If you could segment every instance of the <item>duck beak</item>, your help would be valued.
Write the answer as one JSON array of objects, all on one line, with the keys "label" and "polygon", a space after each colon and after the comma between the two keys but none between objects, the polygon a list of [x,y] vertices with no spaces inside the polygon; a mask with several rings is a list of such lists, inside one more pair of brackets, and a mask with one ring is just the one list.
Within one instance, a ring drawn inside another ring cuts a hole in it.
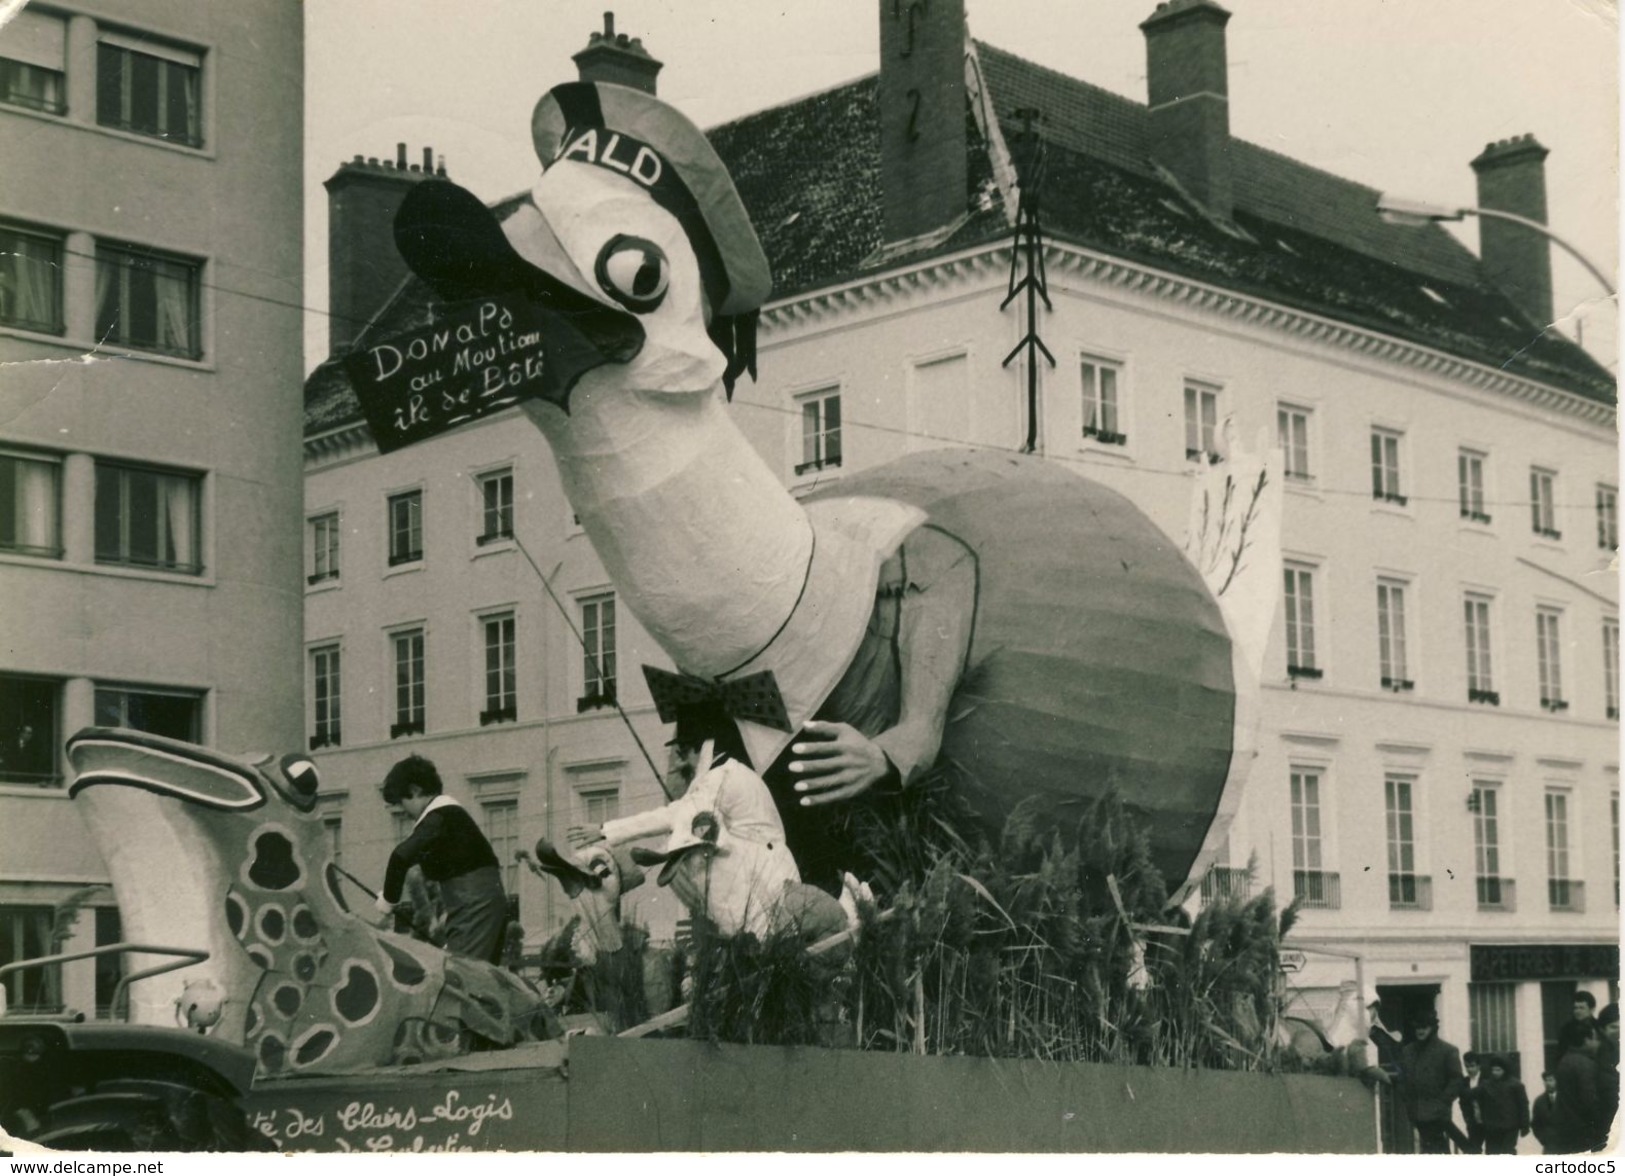
[{"label": "duck beak", "polygon": [[68,741],[68,754],[77,776],[67,792],[71,799],[92,786],[115,785],[139,789],[197,806],[224,811],[250,811],[266,804],[266,793],[252,769],[200,748],[127,730],[92,727],[80,731]]},{"label": "duck beak", "polygon": [[639,353],[646,335],[636,317],[598,295],[591,283],[583,277],[536,206],[527,196],[511,216],[502,222],[471,192],[446,180],[421,181],[407,195],[394,218],[395,243],[408,267],[445,301],[460,301],[514,293],[531,301],[540,316],[545,360],[541,396],[568,411],[569,392],[583,374],[606,363],[626,363]]}]

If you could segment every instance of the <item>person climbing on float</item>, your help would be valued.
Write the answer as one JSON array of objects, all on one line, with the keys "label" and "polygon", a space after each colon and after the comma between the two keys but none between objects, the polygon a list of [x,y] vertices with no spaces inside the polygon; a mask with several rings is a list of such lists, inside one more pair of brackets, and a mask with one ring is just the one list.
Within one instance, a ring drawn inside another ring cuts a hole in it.
[{"label": "person climbing on float", "polygon": [[455,799],[444,794],[442,781],[432,761],[414,754],[395,764],[387,774],[381,790],[385,804],[402,808],[415,821],[412,833],[393,850],[387,864],[383,888],[375,903],[379,915],[391,918],[403,895],[408,870],[421,865],[425,880],[438,884],[444,917],[444,946],[447,951],[498,964],[507,920],[507,899],[496,854],[475,821]]},{"label": "person climbing on float", "polygon": [[[949,764],[953,782],[994,832],[1019,799],[1033,795],[1071,826],[1109,780],[1148,821],[1169,876],[1182,879],[1220,840],[1249,759],[1257,664],[1245,670],[1213,589],[1158,528],[1121,495],[1037,459],[968,451],[923,453],[848,476],[805,503],[791,495],[730,418],[723,393],[756,367],[756,317],[773,288],[766,259],[731,179],[703,133],[655,96],[604,82],[555,86],[536,105],[531,130],[543,173],[529,193],[496,215],[469,192],[439,178],[414,186],[396,216],[396,243],[409,266],[444,300],[519,296],[540,314],[545,355],[540,394],[519,404],[550,441],[566,494],[622,600],[672,660],[685,686],[717,701],[738,724],[743,756],[769,786],[802,878],[836,895],[843,871],[867,872],[849,821],[852,807]],[[1280,574],[1267,556],[1253,561],[1233,598],[1253,600],[1260,659]]]}]

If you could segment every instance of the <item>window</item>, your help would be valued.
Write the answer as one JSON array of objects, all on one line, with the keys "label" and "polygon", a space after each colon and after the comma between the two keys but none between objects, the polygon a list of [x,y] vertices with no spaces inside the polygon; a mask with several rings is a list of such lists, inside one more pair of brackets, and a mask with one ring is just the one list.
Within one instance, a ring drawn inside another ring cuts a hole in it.
[{"label": "window", "polygon": [[1499,787],[1495,781],[1475,780],[1468,807],[1473,815],[1477,904],[1480,910],[1513,910],[1512,894],[1513,880],[1501,876],[1501,846],[1499,812]]},{"label": "window", "polygon": [[1515,1067],[1518,1056],[1516,1005],[1516,983],[1468,983],[1471,1049],[1480,1053],[1493,1053],[1502,1057]]},{"label": "window", "polygon": [[200,511],[202,482],[199,476],[97,461],[95,500],[95,558],[99,564],[133,566],[196,575],[202,572]]},{"label": "window", "polygon": [[0,325],[60,335],[65,332],[62,283],[64,240],[62,236],[0,223]]},{"label": "window", "polygon": [[1621,879],[1620,866],[1619,811],[1619,795],[1616,790],[1610,798],[1611,843],[1612,849],[1613,867],[1614,901],[1617,909],[1620,905],[1620,883]]},{"label": "window", "polygon": [[56,749],[59,743],[59,684],[53,680],[11,675],[0,675],[0,783],[50,788],[61,782],[56,770]]},{"label": "window", "polygon": [[1126,443],[1126,435],[1122,429],[1119,394],[1121,371],[1119,366],[1107,361],[1084,356],[1080,364],[1082,395],[1082,435],[1104,444],[1122,445]]},{"label": "window", "polygon": [[16,13],[6,26],[4,42],[0,42],[0,102],[50,114],[65,114],[66,23],[63,18],[40,12],[30,7]]},{"label": "window", "polygon": [[578,712],[616,703],[615,600],[613,594],[604,594],[581,600],[581,628],[584,652],[583,692],[577,703]]},{"label": "window", "polygon": [[425,730],[425,640],[422,628],[394,633],[391,638],[394,656],[396,689],[395,720],[390,729],[391,739],[413,734],[422,734]]},{"label": "window", "polygon": [[1295,898],[1305,907],[1334,908],[1338,906],[1336,886],[1337,876],[1324,871],[1321,819],[1321,773],[1317,769],[1293,767],[1290,773],[1290,791],[1294,890]]},{"label": "window", "polygon": [[387,503],[389,526],[389,565],[393,566],[421,560],[423,556],[422,535],[422,490],[414,490],[389,497]]},{"label": "window", "polygon": [[1374,499],[1402,506],[1407,504],[1407,497],[1402,493],[1400,455],[1401,434],[1390,430],[1373,429],[1371,435],[1372,490]]},{"label": "window", "polygon": [[312,518],[309,522],[311,565],[311,571],[307,577],[307,583],[313,585],[338,579],[340,574],[340,520],[337,512],[331,512]]},{"label": "window", "polygon": [[1603,622],[1602,641],[1606,718],[1618,720],[1620,713],[1619,684],[1619,624],[1617,619],[1607,619]]},{"label": "window", "polygon": [[482,622],[485,660],[485,706],[479,718],[481,726],[504,721],[513,721],[517,718],[515,668],[515,617],[510,613],[484,618]]},{"label": "window", "polygon": [[841,398],[838,392],[816,393],[801,399],[802,460],[794,467],[797,475],[826,468],[836,468],[842,464],[841,411]]},{"label": "window", "polygon": [[1184,405],[1187,461],[1215,463],[1222,459],[1218,449],[1218,410],[1219,388],[1187,381],[1184,388]]},{"label": "window", "polygon": [[583,789],[578,792],[582,807],[584,824],[590,827],[600,825],[606,821],[616,819],[620,814],[619,800],[620,791],[618,786],[612,785],[587,789]]},{"label": "window", "polygon": [[1486,512],[1485,489],[1485,471],[1486,455],[1477,451],[1463,449],[1458,452],[1458,475],[1460,515],[1463,519],[1484,524],[1491,523],[1491,516]]},{"label": "window", "polygon": [[1391,908],[1413,908],[1426,909],[1430,904],[1429,879],[1417,874],[1415,814],[1413,804],[1414,778],[1389,774],[1385,779],[1385,813],[1386,817],[1389,900]]},{"label": "window", "polygon": [[1469,593],[1464,600],[1468,701],[1498,706],[1500,697],[1493,687],[1490,616],[1490,598]]},{"label": "window", "polygon": [[1618,549],[1617,528],[1617,488],[1599,483],[1595,488],[1595,499],[1597,519],[1597,538],[1599,548],[1612,551]]},{"label": "window", "polygon": [[103,30],[99,38],[97,68],[97,121],[100,125],[159,138],[165,141],[195,147],[202,144],[201,92],[201,54],[181,47]]},{"label": "window", "polygon": [[191,692],[98,683],[94,690],[95,725],[125,728],[198,744],[201,740],[202,695]]},{"label": "window", "polygon": [[1532,467],[1530,473],[1530,489],[1533,532],[1541,537],[1554,540],[1561,540],[1561,533],[1556,527],[1555,483],[1556,475],[1553,471]]},{"label": "window", "polygon": [[1543,607],[1537,610],[1537,658],[1541,707],[1552,712],[1567,710],[1568,704],[1563,698],[1561,666],[1560,610]]},{"label": "window", "polygon": [[1545,794],[1545,823],[1549,908],[1554,911],[1578,911],[1583,909],[1581,882],[1572,879],[1569,834],[1569,793],[1565,790],[1548,789]]},{"label": "window", "polygon": [[1309,446],[1309,428],[1310,410],[1283,404],[1277,409],[1278,445],[1282,451],[1284,464],[1283,471],[1286,478],[1300,483],[1312,481]]},{"label": "window", "polygon": [[[51,906],[0,905],[0,966],[53,954],[54,911]],[[43,968],[27,968],[7,975],[3,981],[8,1011],[13,1014],[61,1012],[63,1005],[61,965],[55,965]]]},{"label": "window", "polygon": [[518,803],[516,797],[481,802],[481,810],[485,834],[502,868],[505,888],[510,895],[518,894],[518,864],[514,852],[519,848]]},{"label": "window", "polygon": [[337,644],[311,650],[313,717],[313,728],[308,747],[312,750],[341,745],[341,651]]},{"label": "window", "polygon": [[0,451],[0,552],[59,559],[62,554],[59,514],[59,485],[60,463],[54,459]]},{"label": "window", "polygon": [[321,817],[327,841],[331,862],[336,866],[343,866],[343,819],[341,814],[330,813]]},{"label": "window", "polygon": [[1382,687],[1396,692],[1412,690],[1414,684],[1410,676],[1407,649],[1406,608],[1406,585],[1400,581],[1378,580],[1377,592],[1380,679]]},{"label": "window", "polygon": [[482,545],[513,538],[514,493],[512,469],[505,469],[480,476],[477,480],[481,501],[482,527],[476,542]]},{"label": "window", "polygon": [[1313,586],[1313,569],[1289,564],[1285,569],[1285,597],[1287,668],[1289,677],[1319,679],[1323,672],[1316,664]]},{"label": "window", "polygon": [[96,333],[99,341],[195,360],[201,356],[200,262],[136,246],[97,242]]}]

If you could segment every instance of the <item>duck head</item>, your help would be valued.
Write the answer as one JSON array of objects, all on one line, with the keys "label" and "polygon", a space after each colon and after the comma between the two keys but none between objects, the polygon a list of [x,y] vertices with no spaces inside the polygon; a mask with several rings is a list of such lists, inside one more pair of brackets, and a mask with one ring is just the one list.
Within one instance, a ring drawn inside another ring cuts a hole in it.
[{"label": "duck head", "polygon": [[429,180],[411,190],[394,224],[397,246],[410,268],[443,299],[460,300],[507,292],[522,294],[541,310],[549,376],[544,381],[543,398],[568,414],[579,383],[581,397],[606,389],[681,396],[707,392],[721,379],[729,390],[740,373],[754,370],[754,317],[772,286],[765,257],[725,168],[701,131],[674,109],[642,91],[603,83],[577,82],[553,88],[538,103],[532,119],[533,142],[544,171],[532,189],[501,219],[468,191],[448,181]]}]

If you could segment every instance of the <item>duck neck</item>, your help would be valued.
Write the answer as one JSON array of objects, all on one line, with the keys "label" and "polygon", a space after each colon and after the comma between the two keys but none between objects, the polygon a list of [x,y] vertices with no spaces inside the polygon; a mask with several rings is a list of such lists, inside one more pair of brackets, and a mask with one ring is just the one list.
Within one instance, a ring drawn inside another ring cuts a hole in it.
[{"label": "duck neck", "polygon": [[806,514],[732,422],[717,387],[703,393],[633,392],[593,381],[590,376],[574,389],[568,418],[553,405],[533,402],[526,406],[551,443],[567,496],[622,600],[681,670],[710,678],[739,666],[771,642],[797,605],[812,552],[812,529]]}]

